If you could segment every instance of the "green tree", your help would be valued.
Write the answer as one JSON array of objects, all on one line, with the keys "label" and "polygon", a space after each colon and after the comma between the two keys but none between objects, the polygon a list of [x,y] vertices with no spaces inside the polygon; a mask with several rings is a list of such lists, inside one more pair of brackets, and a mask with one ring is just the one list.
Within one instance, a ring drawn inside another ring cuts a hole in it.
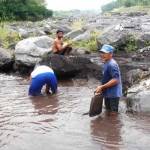
[{"label": "green tree", "polygon": [[103,6],[102,7],[102,11],[105,12],[106,11],[110,11],[114,9],[114,8],[118,8],[124,6],[124,7],[128,7],[142,5],[146,6],[150,5],[150,0],[115,0],[117,1],[113,1]]},{"label": "green tree", "polygon": [[51,10],[46,9],[45,5],[45,1],[43,0],[11,0],[0,0],[0,20],[30,20],[34,21],[46,18],[51,17],[53,13]]}]

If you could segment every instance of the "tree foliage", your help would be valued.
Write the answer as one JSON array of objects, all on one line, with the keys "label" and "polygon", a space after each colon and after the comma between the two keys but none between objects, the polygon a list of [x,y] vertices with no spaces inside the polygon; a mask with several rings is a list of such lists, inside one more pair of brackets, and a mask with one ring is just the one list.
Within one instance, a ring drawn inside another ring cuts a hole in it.
[{"label": "tree foliage", "polygon": [[43,0],[11,0],[0,0],[0,19],[3,20],[7,21],[12,20],[30,20],[34,21],[39,20],[53,16],[52,15],[52,11],[45,8],[45,1]]},{"label": "tree foliage", "polygon": [[114,8],[118,8],[123,6],[124,7],[138,6],[139,5],[148,6],[149,5],[150,7],[150,0],[115,0],[117,1],[113,1],[103,6],[102,7],[102,11],[104,12],[113,10]]}]

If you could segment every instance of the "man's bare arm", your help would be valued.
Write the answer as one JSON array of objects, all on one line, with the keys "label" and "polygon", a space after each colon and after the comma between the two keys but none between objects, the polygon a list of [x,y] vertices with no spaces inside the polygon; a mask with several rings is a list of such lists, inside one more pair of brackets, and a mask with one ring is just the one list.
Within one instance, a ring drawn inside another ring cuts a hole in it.
[{"label": "man's bare arm", "polygon": [[119,82],[118,81],[117,79],[111,79],[111,80],[103,85],[98,86],[95,91],[97,93],[102,93],[102,91],[115,85]]}]

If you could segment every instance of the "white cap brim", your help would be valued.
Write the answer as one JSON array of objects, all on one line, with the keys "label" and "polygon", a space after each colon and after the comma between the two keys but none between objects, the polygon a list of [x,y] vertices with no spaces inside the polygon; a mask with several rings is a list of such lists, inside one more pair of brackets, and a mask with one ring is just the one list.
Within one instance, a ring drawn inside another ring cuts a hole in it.
[{"label": "white cap brim", "polygon": [[102,49],[100,50],[98,51],[100,52],[107,53],[111,53],[107,51],[108,50]]}]

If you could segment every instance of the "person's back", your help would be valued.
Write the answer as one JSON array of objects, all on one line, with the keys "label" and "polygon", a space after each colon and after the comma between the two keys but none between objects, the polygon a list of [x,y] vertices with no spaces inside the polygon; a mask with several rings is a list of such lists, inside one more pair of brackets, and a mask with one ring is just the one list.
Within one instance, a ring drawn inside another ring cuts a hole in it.
[{"label": "person's back", "polygon": [[43,66],[39,66],[36,68],[35,69],[31,74],[31,84],[29,90],[29,95],[35,96],[40,95],[41,95],[41,90],[44,85],[46,85],[46,90],[44,91],[48,94],[50,93],[49,90],[51,88],[52,93],[56,93],[57,89],[57,80],[53,70],[47,66],[41,65]]}]

